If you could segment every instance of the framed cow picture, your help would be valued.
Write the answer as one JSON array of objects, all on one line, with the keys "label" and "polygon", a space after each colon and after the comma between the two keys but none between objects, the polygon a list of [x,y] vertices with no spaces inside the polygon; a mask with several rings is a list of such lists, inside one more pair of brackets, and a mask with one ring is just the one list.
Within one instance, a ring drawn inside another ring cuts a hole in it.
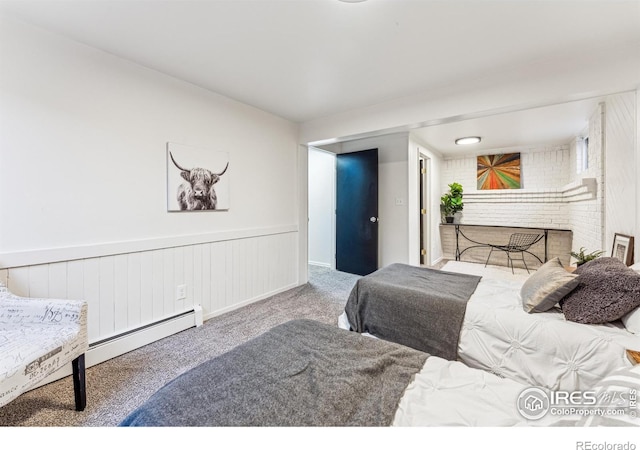
[{"label": "framed cow picture", "polygon": [[214,211],[229,211],[229,153],[168,142],[166,152],[167,182],[167,208],[169,212]]}]

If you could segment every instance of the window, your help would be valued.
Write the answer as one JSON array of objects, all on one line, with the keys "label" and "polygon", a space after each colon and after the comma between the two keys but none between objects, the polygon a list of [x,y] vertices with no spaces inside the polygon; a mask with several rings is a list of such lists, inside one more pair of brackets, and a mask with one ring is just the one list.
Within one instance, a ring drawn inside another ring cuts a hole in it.
[{"label": "window", "polygon": [[589,137],[578,137],[576,144],[576,172],[581,173],[585,171],[589,168],[589,151],[588,153],[589,145]]}]

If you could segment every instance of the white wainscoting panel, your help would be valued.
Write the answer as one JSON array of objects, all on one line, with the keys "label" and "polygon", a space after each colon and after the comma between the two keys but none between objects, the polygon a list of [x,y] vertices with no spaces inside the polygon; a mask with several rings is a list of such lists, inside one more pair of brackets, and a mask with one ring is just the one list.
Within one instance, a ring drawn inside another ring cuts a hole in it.
[{"label": "white wainscoting panel", "polygon": [[[201,306],[204,320],[297,286],[298,231],[292,230],[246,236],[244,232],[239,238],[207,242],[199,242],[163,248],[100,256],[16,267],[0,268],[0,279],[14,294],[25,297],[80,299],[88,301],[88,332],[90,344],[124,334]],[[186,299],[177,299],[177,285],[186,284]]]}]

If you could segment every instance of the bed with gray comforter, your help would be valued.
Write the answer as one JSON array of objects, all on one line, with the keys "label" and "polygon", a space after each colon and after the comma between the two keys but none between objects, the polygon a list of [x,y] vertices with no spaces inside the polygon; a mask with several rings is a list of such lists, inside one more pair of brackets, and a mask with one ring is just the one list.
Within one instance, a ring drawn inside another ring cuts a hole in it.
[{"label": "bed with gray comforter", "polygon": [[191,369],[163,387],[124,420],[121,426],[328,426],[390,426],[403,393],[416,374],[420,371],[429,355],[400,345],[370,338],[325,324],[309,320],[294,320],[278,326],[222,355]]},{"label": "bed with gray comforter", "polygon": [[382,268],[358,280],[351,292],[345,308],[345,312],[352,330],[361,333],[368,333],[379,338],[411,347],[448,360],[457,360],[458,341],[468,301],[482,278],[479,276],[418,267],[397,263]]}]

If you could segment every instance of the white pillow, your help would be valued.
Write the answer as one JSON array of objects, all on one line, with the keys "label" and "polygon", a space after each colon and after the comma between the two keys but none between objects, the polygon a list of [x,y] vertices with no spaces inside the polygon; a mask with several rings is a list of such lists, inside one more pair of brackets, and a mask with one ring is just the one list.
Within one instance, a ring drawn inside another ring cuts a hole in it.
[{"label": "white pillow", "polygon": [[[624,316],[621,319],[626,329],[632,333],[640,335],[640,308],[635,309]],[[630,266],[631,269],[636,271],[636,272],[640,273],[640,261]]]},{"label": "white pillow", "polygon": [[640,307],[633,310],[625,315],[621,319],[626,329],[632,333],[640,335]]}]

